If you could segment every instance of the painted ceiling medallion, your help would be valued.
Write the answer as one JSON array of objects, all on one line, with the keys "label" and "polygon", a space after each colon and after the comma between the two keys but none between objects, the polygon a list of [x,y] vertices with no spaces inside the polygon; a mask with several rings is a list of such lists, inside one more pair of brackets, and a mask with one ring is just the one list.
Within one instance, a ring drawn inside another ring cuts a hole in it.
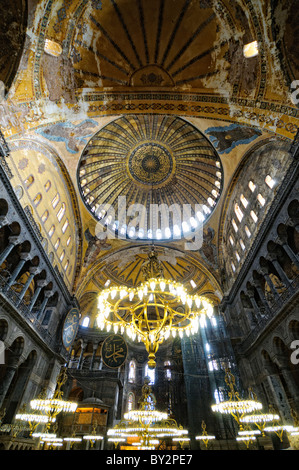
[{"label": "painted ceiling medallion", "polygon": [[128,170],[129,174],[133,179],[142,184],[149,185],[153,187],[160,187],[164,184],[170,181],[174,171],[175,166],[173,157],[170,151],[164,146],[158,143],[152,142],[145,142],[135,148],[129,156],[128,161]]},{"label": "painted ceiling medallion", "polygon": [[78,168],[78,184],[83,201],[92,215],[105,226],[119,237],[135,239],[180,239],[188,233],[197,230],[211,215],[221,194],[223,173],[220,160],[214,148],[203,134],[186,120],[170,116],[129,115],[116,119],[105,126],[90,140],[82,154]]}]

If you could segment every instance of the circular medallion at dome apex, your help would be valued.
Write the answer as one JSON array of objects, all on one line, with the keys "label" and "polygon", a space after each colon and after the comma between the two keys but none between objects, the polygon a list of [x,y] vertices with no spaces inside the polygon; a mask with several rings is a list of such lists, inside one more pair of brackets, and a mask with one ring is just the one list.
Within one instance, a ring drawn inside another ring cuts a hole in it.
[{"label": "circular medallion at dome apex", "polygon": [[128,163],[128,170],[129,174],[133,179],[140,183],[151,186],[155,188],[160,185],[170,180],[175,166],[174,164],[174,160],[170,152],[166,147],[154,142],[146,142],[136,147],[129,156]]},{"label": "circular medallion at dome apex", "polygon": [[[170,116],[128,115],[115,119],[98,131],[87,144],[80,159],[77,172],[79,190],[85,205],[93,216],[111,231],[122,238],[141,239],[178,239],[197,230],[211,215],[219,199],[222,189],[223,172],[221,162],[215,149],[204,135],[194,126],[184,119]],[[158,217],[153,216],[154,211],[159,211]]]}]

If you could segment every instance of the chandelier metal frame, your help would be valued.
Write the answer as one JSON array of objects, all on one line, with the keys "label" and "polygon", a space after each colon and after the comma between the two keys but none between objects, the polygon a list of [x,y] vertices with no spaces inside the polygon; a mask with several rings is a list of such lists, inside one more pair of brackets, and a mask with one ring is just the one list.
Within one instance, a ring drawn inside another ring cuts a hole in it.
[{"label": "chandelier metal frame", "polygon": [[133,444],[139,446],[139,450],[145,450],[154,449],[154,446],[160,443],[161,438],[169,437],[176,438],[181,442],[187,439],[188,431],[181,426],[177,424],[176,420],[170,417],[165,412],[161,412],[155,409],[155,402],[149,400],[151,393],[150,379],[146,376],[145,382],[142,388],[142,397],[140,401],[139,409],[131,410],[124,414],[124,418],[115,426],[107,431],[108,440],[114,442],[116,447],[119,442],[124,442],[129,438],[139,438],[139,442]]},{"label": "chandelier metal frame", "polygon": [[223,414],[231,414],[238,424],[241,431],[243,428],[241,420],[245,414],[258,410],[262,409],[262,403],[256,400],[255,398],[253,399],[242,400],[239,395],[239,392],[235,388],[235,378],[229,369],[226,369],[225,381],[229,388],[228,394],[229,400],[221,402],[217,404],[212,405],[212,410],[215,412],[219,412]]},{"label": "chandelier metal frame", "polygon": [[162,268],[153,249],[149,255],[149,260],[143,270],[146,280],[136,287],[114,286],[102,290],[98,298],[98,310],[97,323],[100,328],[122,334],[126,332],[131,339],[143,342],[148,353],[148,365],[152,370],[156,366],[155,357],[159,347],[170,335],[174,337],[178,334],[182,337],[184,332],[188,335],[196,333],[199,327],[199,319],[201,315],[213,316],[213,303],[202,295],[189,295],[183,284],[162,277]]}]

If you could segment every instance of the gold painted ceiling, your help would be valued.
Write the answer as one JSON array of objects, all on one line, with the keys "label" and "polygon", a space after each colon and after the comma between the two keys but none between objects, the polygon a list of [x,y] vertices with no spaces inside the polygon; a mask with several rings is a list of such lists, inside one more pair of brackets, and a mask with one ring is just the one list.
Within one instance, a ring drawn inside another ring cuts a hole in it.
[{"label": "gold painted ceiling", "polygon": [[[192,228],[190,221],[197,225],[195,212],[201,210],[202,218],[207,219],[216,205],[222,189],[222,168],[220,159],[208,139],[186,120],[168,116],[131,115],[115,119],[100,130],[89,142],[82,154],[78,167],[78,183],[82,198],[93,216],[104,223],[110,216],[110,221],[106,222],[111,231],[114,226],[118,234],[124,234],[130,238],[147,239],[160,239],[181,238],[186,231],[190,232]],[[162,221],[154,221],[153,206],[160,208],[166,206],[171,210],[172,214],[161,214]],[[128,216],[121,217],[121,204],[126,206]],[[141,212],[138,224],[133,222],[137,209]],[[106,206],[113,209],[112,216]],[[186,214],[188,207],[190,211],[189,218]],[[124,219],[122,224],[120,217]]]},{"label": "gold painted ceiling", "polygon": [[[206,202],[210,196],[214,200],[202,226],[202,244],[195,250],[186,250],[184,239],[154,239],[167,274],[185,282],[189,287],[220,302],[224,291],[225,266],[222,262],[223,228],[230,217],[227,210],[239,170],[254,150],[269,142],[289,145],[298,130],[298,110],[293,85],[298,76],[298,17],[296,1],[278,0],[45,0],[27,1],[15,0],[14,4],[0,1],[8,39],[16,52],[8,55],[3,33],[0,77],[7,92],[0,105],[0,126],[11,149],[9,165],[13,174],[12,183],[24,207],[28,207],[40,229],[48,255],[63,276],[68,287],[82,302],[83,314],[88,312],[88,303],[107,282],[139,283],[140,266],[153,241],[147,238],[129,239],[96,236],[98,218],[95,203],[114,203],[117,193],[127,197],[129,203],[141,203],[148,206],[150,200],[161,203]],[[60,224],[69,221],[65,233],[57,221],[56,195],[68,207]],[[257,40],[258,54],[250,58],[244,57],[243,46]],[[34,202],[39,191],[43,198],[37,207]],[[35,184],[27,187],[33,176]],[[57,230],[49,236],[54,224]]]}]

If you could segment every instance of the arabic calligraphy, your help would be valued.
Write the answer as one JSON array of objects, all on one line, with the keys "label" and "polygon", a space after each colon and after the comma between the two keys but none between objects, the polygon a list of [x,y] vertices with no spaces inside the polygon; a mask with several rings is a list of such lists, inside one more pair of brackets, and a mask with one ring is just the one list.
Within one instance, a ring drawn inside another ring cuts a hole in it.
[{"label": "arabic calligraphy", "polygon": [[125,362],[127,355],[127,345],[125,341],[121,336],[117,335],[110,335],[104,342],[102,348],[102,357],[103,361],[108,367],[112,368],[116,368],[121,366]]}]

